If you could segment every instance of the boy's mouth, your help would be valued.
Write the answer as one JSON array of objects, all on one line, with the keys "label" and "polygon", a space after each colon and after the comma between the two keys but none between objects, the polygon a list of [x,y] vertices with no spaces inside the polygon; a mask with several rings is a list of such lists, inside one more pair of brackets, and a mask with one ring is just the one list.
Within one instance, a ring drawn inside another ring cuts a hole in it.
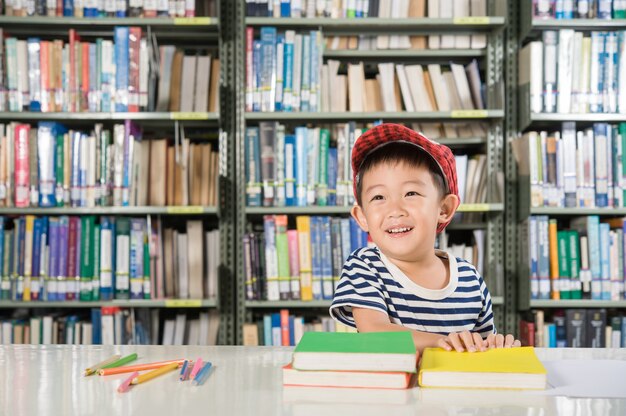
[{"label": "boy's mouth", "polygon": [[386,231],[389,235],[394,236],[401,236],[405,235],[414,229],[412,228],[414,227],[394,227],[396,228],[391,228]]}]

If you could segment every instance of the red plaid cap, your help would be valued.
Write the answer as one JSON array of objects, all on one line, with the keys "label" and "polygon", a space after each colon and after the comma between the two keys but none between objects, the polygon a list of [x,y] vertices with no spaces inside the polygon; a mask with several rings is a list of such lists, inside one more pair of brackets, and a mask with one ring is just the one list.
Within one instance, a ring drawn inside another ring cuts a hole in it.
[{"label": "red plaid cap", "polygon": [[[356,186],[360,168],[368,155],[386,144],[402,142],[412,144],[418,147],[431,156],[441,170],[448,192],[458,196],[458,190],[455,158],[451,150],[447,146],[434,142],[422,134],[402,125],[390,123],[383,123],[369,130],[363,134],[355,141],[352,152],[353,190],[356,199]],[[438,226],[437,233],[442,232],[449,223],[443,223]]]}]

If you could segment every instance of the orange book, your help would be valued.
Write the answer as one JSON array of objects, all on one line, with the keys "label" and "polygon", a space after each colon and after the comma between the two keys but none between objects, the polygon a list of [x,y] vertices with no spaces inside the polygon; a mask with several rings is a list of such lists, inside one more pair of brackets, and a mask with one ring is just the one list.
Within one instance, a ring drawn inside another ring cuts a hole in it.
[{"label": "orange book", "polygon": [[281,337],[282,346],[290,346],[290,341],[289,318],[289,309],[281,309],[280,312]]},{"label": "orange book", "polygon": [[312,278],[312,263],[311,250],[310,227],[310,216],[297,216],[296,220],[298,235],[299,261],[300,267],[300,278],[301,300],[308,301],[313,299]]},{"label": "orange book", "polygon": [[554,300],[560,300],[559,271],[558,252],[557,229],[557,221],[552,218],[549,222],[548,236],[549,234],[549,258],[550,268],[551,290],[551,298]]},{"label": "orange book", "polygon": [[41,111],[46,112],[50,111],[50,68],[49,64],[50,54],[50,42],[41,40],[40,43],[40,67],[41,89]]}]

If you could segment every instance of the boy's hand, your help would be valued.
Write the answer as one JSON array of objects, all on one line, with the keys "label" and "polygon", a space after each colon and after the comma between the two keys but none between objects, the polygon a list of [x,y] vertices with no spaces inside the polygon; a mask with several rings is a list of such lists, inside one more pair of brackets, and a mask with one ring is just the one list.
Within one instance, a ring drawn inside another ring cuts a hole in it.
[{"label": "boy's hand", "polygon": [[501,348],[520,347],[522,343],[518,340],[515,340],[514,335],[508,334],[505,336],[501,334],[489,334],[486,340],[489,349],[496,348]]},{"label": "boy's hand", "polygon": [[461,332],[451,333],[446,337],[443,337],[438,340],[438,346],[448,351],[456,350],[458,352],[462,352],[466,350],[470,352],[482,351],[486,351],[488,346],[487,342],[483,340],[479,333],[472,333],[468,331]]}]

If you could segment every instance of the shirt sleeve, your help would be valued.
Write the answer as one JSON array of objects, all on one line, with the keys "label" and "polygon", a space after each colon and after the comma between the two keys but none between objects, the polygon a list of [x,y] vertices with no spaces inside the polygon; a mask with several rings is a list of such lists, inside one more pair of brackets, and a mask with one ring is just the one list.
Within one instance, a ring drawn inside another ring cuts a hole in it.
[{"label": "shirt sleeve", "polygon": [[356,328],[352,310],[353,307],[364,308],[375,310],[388,314],[388,310],[378,273],[366,258],[362,256],[364,248],[352,254],[346,261],[343,267],[341,277],[335,292],[332,304],[329,311],[332,318],[345,325]]},{"label": "shirt sleeve", "polygon": [[482,302],[482,308],[473,332],[477,332],[484,338],[493,333],[497,333],[494,321],[491,297],[487,287],[483,279],[480,275],[477,275],[480,287]]}]

